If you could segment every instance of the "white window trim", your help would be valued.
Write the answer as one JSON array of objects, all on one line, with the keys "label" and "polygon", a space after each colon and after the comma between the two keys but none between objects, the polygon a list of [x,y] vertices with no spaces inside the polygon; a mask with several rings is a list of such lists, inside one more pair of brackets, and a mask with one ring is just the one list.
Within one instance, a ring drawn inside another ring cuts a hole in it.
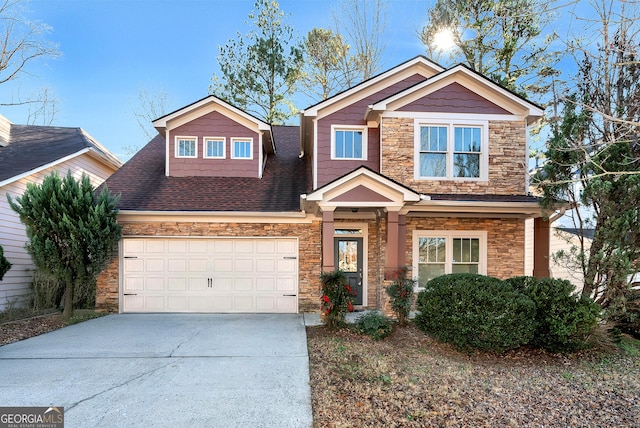
[{"label": "white window trim", "polygon": [[[203,157],[207,159],[225,159],[226,157],[226,137],[204,137],[203,140]],[[207,145],[209,141],[223,142],[222,143],[223,145],[222,156],[209,156],[207,155],[208,151],[207,149]]]},{"label": "white window trim", "polygon": [[[252,160],[253,158],[253,138],[244,138],[239,137],[235,138],[231,138],[230,148],[231,152],[231,159],[246,160]],[[237,157],[235,154],[234,143],[236,142],[249,142],[250,144],[250,156],[248,157]]]},{"label": "white window trim", "polygon": [[[368,129],[366,125],[331,125],[331,159],[340,161],[343,160],[362,160],[366,161],[368,154]],[[351,158],[337,157],[335,150],[335,131],[362,131],[362,157],[356,158]]]},{"label": "white window trim", "polygon": [[[463,119],[445,120],[436,120],[418,119],[414,121],[414,180],[437,180],[460,181],[488,181],[488,177],[489,159],[488,155],[489,149],[489,122],[484,120],[467,120]],[[447,127],[447,159],[446,176],[442,177],[435,176],[431,177],[420,175],[420,128],[423,126],[434,126]],[[455,128],[460,126],[477,127],[481,128],[482,145],[480,155],[480,177],[453,177],[454,164]]]},{"label": "white window trim", "polygon": [[[194,136],[175,136],[174,145],[175,153],[175,157],[178,158],[197,158],[198,156],[198,137]],[[195,155],[193,156],[183,156],[179,155],[179,140],[194,140],[195,144],[194,145]]]},{"label": "white window trim", "polygon": [[464,238],[479,239],[480,251],[478,267],[478,274],[487,275],[487,231],[457,231],[419,230],[413,230],[412,253],[412,257],[413,263],[412,267],[413,277],[416,285],[415,290],[419,291],[423,289],[418,283],[419,265],[419,238],[446,238],[446,243],[445,274],[452,273],[453,248],[452,241],[455,238]]}]

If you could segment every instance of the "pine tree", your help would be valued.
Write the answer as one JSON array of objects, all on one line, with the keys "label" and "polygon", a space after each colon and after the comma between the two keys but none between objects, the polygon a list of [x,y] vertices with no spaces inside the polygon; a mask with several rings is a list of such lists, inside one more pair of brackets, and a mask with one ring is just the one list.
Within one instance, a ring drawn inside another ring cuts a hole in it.
[{"label": "pine tree", "polygon": [[121,236],[121,226],[116,223],[116,211],[117,198],[112,196],[106,188],[94,199],[94,189],[87,176],[83,175],[79,182],[70,173],[63,179],[56,173],[47,176],[40,185],[29,183],[25,193],[14,201],[9,197],[9,204],[19,215],[21,220],[25,225],[28,239],[27,248],[37,268],[50,274],[65,284],[64,318],[69,318],[73,311],[73,293],[75,287],[88,287],[95,283],[95,279],[111,259],[117,243]]}]

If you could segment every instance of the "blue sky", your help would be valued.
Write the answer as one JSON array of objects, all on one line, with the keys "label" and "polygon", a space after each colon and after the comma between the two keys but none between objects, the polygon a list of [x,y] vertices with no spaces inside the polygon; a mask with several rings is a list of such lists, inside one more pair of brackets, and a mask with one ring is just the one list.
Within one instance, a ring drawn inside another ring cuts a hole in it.
[{"label": "blue sky", "polygon": [[[82,127],[115,154],[125,159],[123,146],[143,146],[147,142],[132,113],[140,89],[167,92],[169,112],[206,96],[213,72],[217,72],[217,48],[238,33],[248,32],[247,16],[253,8],[252,0],[33,0],[29,4],[28,18],[41,21],[53,27],[47,39],[57,44],[62,55],[55,59],[28,64],[29,75],[0,87],[0,97],[6,98],[18,92],[24,97],[46,86],[59,101],[58,110],[52,125]],[[426,52],[416,34],[425,22],[428,9],[436,0],[390,0],[387,19],[386,48],[382,62],[383,70]],[[291,16],[287,19],[301,38],[313,27],[329,27],[337,0],[280,0],[280,8]],[[0,112],[14,123],[26,123],[27,114],[18,108],[0,108]]]}]

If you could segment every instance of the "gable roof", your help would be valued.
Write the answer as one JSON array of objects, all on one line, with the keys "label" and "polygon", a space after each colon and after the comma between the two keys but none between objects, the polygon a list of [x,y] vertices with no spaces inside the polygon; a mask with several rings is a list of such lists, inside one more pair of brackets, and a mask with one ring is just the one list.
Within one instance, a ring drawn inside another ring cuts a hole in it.
[{"label": "gable roof", "polygon": [[304,116],[316,116],[319,111],[346,98],[352,97],[354,95],[376,85],[393,76],[408,71],[424,70],[425,74],[434,75],[445,70],[443,67],[422,55],[417,56],[394,67],[388,70],[370,78],[354,86],[327,99],[308,107],[300,113]]},{"label": "gable roof", "polygon": [[311,186],[310,166],[306,158],[300,159],[298,148],[299,128],[295,126],[273,126],[274,139],[278,142],[278,152],[267,157],[263,178],[251,177],[166,177],[165,172],[165,138],[160,135],[155,137],[121,168],[106,180],[105,184],[111,193],[121,195],[117,208],[122,211],[168,212],[300,212],[300,195],[308,192]]},{"label": "gable roof", "polygon": [[409,103],[454,83],[460,84],[512,114],[521,115],[526,118],[528,124],[535,122],[544,115],[544,109],[519,95],[502,87],[490,79],[462,64],[453,67],[397,93],[380,100],[368,108],[367,117],[374,113],[397,109]]},{"label": "gable roof", "polygon": [[4,185],[19,179],[34,172],[51,166],[84,153],[90,153],[105,163],[117,169],[121,166],[122,162],[81,128],[58,127],[50,126],[20,125],[11,124],[5,146],[0,146],[0,185]]}]

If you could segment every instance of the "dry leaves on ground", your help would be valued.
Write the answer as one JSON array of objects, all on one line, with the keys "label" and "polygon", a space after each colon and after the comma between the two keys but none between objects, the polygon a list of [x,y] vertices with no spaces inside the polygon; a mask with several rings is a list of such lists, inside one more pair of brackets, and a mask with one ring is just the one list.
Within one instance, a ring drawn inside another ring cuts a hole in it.
[{"label": "dry leaves on ground", "polygon": [[346,329],[332,333],[323,327],[307,328],[309,349],[314,425],[318,427],[586,427],[605,427],[640,426],[640,365],[638,358],[594,351],[571,356],[552,355],[538,350],[515,350],[503,356],[484,354],[467,355],[431,339],[413,326],[395,331],[390,338],[377,342]]},{"label": "dry leaves on ground", "polygon": [[0,324],[0,346],[15,342],[52,331],[63,327],[64,325],[61,314],[56,313],[15,321]]}]

